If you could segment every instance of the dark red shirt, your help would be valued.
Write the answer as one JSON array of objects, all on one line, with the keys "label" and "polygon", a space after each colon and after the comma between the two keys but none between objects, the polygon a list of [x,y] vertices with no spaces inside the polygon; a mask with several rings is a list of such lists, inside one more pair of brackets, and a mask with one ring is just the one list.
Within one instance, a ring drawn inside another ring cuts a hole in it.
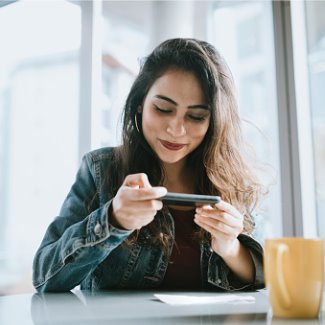
[{"label": "dark red shirt", "polygon": [[197,290],[202,289],[201,273],[200,266],[200,249],[199,242],[195,235],[198,230],[198,226],[193,222],[195,210],[178,210],[169,208],[174,220],[175,228],[175,242],[164,279],[162,285],[163,289]]}]

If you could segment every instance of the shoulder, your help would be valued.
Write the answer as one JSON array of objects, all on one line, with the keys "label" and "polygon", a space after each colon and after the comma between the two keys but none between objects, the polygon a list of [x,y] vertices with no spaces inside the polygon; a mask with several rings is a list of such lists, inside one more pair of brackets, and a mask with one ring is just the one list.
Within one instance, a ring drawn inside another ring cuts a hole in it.
[{"label": "shoulder", "polygon": [[84,157],[88,160],[94,163],[98,163],[102,162],[106,160],[110,160],[113,158],[115,151],[116,148],[114,147],[103,147],[86,153]]},{"label": "shoulder", "polygon": [[115,159],[115,157],[116,147],[104,147],[89,152],[84,155],[82,161],[82,165],[84,164],[89,167],[87,168],[90,170],[95,174],[98,175],[98,173],[104,170],[106,170],[111,166]]}]

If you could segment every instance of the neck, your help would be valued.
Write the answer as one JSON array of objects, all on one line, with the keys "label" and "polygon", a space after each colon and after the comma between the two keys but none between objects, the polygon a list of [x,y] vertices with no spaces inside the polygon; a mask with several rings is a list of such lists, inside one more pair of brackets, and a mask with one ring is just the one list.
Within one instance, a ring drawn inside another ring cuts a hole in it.
[{"label": "neck", "polygon": [[190,193],[194,193],[194,181],[192,176],[191,178],[191,174],[190,167],[189,169],[184,160],[173,164],[164,164],[165,173],[166,173],[165,178],[164,185],[168,190],[169,192]]}]

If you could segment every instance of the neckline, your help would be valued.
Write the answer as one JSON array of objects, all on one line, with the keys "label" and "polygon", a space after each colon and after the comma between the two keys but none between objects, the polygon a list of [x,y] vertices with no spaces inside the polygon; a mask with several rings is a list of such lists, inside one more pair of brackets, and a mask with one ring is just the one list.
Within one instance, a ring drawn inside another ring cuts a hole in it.
[{"label": "neckline", "polygon": [[185,210],[170,208],[168,208],[171,215],[175,218],[184,218],[191,217],[191,220],[195,213],[195,209]]}]

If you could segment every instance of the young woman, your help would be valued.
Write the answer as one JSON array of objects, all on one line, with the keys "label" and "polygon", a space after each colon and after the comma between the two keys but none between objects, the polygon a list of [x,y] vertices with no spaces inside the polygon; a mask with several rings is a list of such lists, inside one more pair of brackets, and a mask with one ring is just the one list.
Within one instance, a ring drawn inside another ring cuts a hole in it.
[{"label": "young woman", "polygon": [[[85,155],[75,181],[61,209],[60,213],[49,226],[34,260],[33,284],[38,291],[68,291],[79,285],[84,289],[92,290],[126,288],[180,290],[228,290],[255,289],[263,286],[262,247],[250,236],[253,229],[252,209],[256,206],[261,189],[248,162],[244,158],[240,124],[232,77],[225,62],[213,46],[206,42],[193,39],[171,39],[160,44],[146,59],[129,93],[124,109],[123,132],[123,143],[120,147],[95,150]],[[167,191],[171,192],[219,195],[223,200],[215,205],[207,205],[196,208],[169,206],[163,206],[160,199]]]}]

